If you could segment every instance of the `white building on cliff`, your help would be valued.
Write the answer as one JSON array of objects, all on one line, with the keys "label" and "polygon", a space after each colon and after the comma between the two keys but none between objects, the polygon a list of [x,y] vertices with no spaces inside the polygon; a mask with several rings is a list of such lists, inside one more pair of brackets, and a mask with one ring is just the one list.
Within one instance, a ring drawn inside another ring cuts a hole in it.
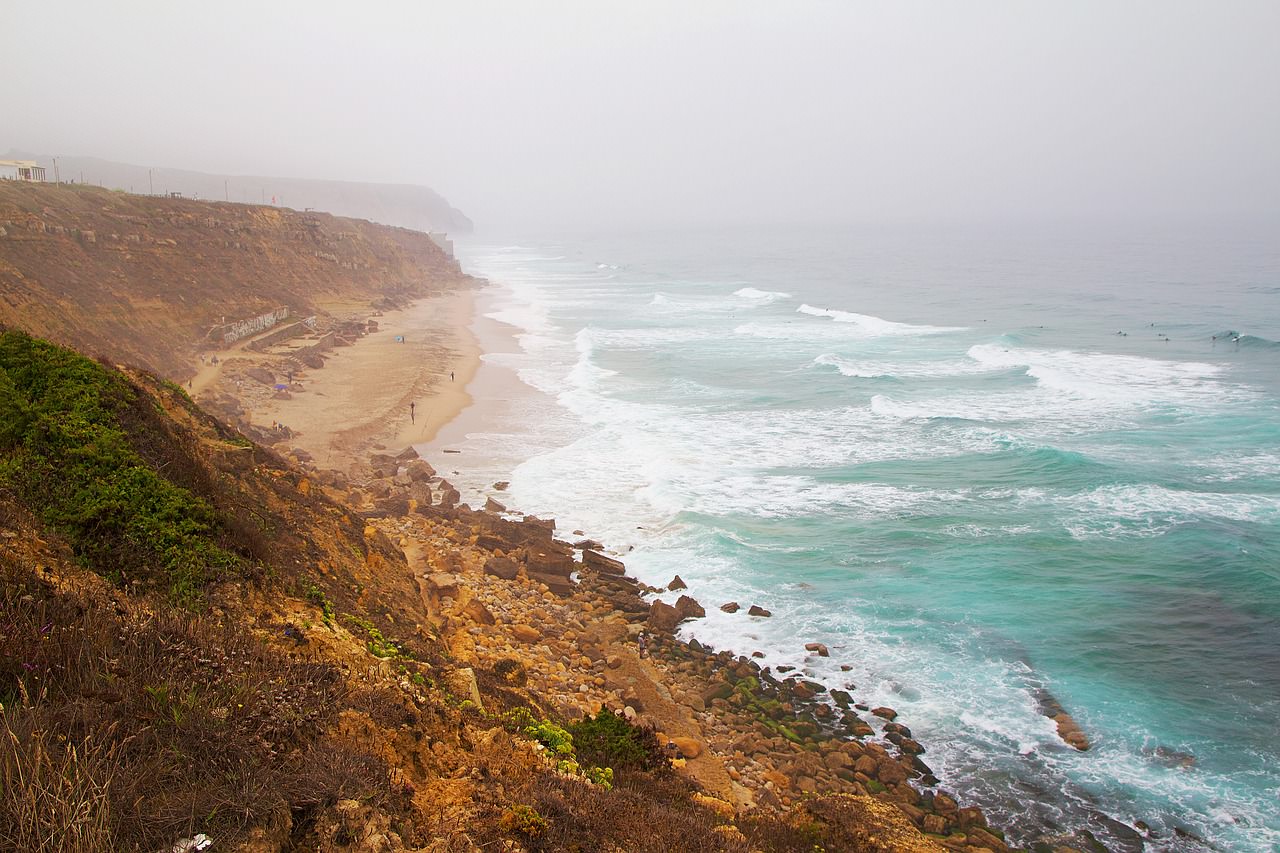
[{"label": "white building on cliff", "polygon": [[45,168],[39,165],[34,160],[0,160],[0,180],[13,180],[35,182],[46,182]]}]

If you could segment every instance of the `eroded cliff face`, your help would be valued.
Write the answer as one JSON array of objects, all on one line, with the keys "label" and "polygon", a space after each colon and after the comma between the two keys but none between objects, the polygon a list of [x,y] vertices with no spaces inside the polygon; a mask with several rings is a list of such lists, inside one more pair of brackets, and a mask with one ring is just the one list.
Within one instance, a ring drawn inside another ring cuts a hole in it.
[{"label": "eroded cliff face", "polygon": [[90,354],[145,367],[182,382],[195,373],[197,355],[214,325],[251,318],[284,306],[292,317],[341,314],[404,301],[472,285],[456,263],[423,233],[328,215],[263,206],[138,196],[93,187],[0,183],[0,321]]}]

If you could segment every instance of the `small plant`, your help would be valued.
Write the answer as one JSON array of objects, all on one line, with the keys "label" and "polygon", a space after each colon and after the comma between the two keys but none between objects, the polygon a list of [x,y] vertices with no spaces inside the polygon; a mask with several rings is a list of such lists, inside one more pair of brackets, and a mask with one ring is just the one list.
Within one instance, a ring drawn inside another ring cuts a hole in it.
[{"label": "small plant", "polygon": [[500,818],[499,825],[506,832],[523,835],[531,839],[539,838],[544,834],[548,826],[548,821],[533,808],[526,805],[516,805],[507,809]]},{"label": "small plant", "polygon": [[573,735],[568,731],[547,720],[528,726],[523,730],[527,736],[541,744],[554,754],[566,756],[574,755]]},{"label": "small plant", "polygon": [[366,635],[366,646],[369,652],[378,658],[394,660],[411,659],[413,656],[395,641],[387,638],[368,620],[349,614],[344,614],[343,618]]},{"label": "small plant", "polygon": [[323,615],[323,620],[326,625],[331,627],[335,617],[335,613],[332,606],[323,590],[313,583],[307,582],[304,587],[304,596],[306,600],[320,608]]},{"label": "small plant", "polygon": [[607,791],[612,789],[614,773],[612,767],[603,767],[593,766],[586,771],[586,776],[592,783],[601,787]]}]

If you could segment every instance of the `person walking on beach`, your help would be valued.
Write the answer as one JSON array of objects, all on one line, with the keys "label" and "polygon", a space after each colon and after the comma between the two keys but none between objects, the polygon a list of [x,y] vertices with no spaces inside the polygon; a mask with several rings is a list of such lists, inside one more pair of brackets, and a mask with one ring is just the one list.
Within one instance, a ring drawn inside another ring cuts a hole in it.
[{"label": "person walking on beach", "polygon": [[415,411],[416,403],[411,401],[409,408],[411,417],[411,424],[415,422]]},{"label": "person walking on beach", "polygon": [[451,371],[450,376],[451,382],[454,381],[454,371]]}]

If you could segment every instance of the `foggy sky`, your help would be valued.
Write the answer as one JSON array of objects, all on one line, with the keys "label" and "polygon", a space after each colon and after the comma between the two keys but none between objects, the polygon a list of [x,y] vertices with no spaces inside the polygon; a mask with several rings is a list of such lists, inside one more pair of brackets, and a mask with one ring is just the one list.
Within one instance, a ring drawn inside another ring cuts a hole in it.
[{"label": "foggy sky", "polygon": [[1280,2],[1259,2],[659,2],[361,3],[29,2],[2,0],[0,15],[0,152],[11,148],[203,171],[427,184],[487,228],[863,222],[1280,218]]}]

